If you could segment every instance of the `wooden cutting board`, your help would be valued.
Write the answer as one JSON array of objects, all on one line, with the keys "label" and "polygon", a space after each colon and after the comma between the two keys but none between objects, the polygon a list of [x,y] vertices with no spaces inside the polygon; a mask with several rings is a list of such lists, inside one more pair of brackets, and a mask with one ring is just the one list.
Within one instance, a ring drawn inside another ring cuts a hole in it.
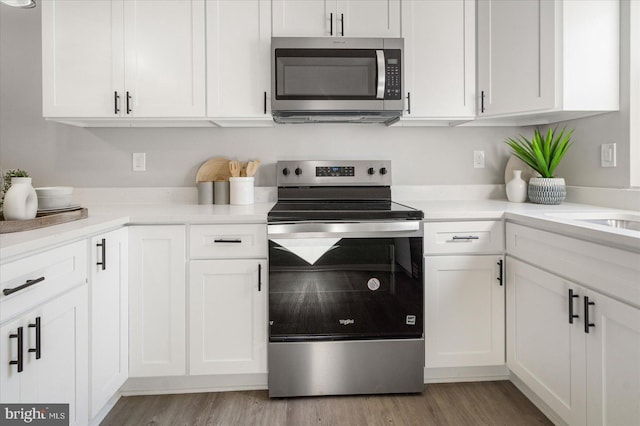
[{"label": "wooden cutting board", "polygon": [[196,183],[199,182],[228,181],[230,176],[229,168],[228,165],[229,161],[227,158],[217,157],[216,158],[212,158],[204,162],[199,169],[196,176]]}]

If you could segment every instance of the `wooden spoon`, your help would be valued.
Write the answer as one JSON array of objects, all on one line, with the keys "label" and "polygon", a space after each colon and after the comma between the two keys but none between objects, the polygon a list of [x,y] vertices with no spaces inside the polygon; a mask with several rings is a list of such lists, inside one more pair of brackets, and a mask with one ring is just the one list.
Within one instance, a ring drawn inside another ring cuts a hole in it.
[{"label": "wooden spoon", "polygon": [[256,161],[251,161],[248,163],[246,173],[248,177],[251,177],[255,175],[260,164],[260,160],[254,160]]},{"label": "wooden spoon", "polygon": [[228,165],[230,174],[231,174],[231,177],[239,177],[240,173],[240,166],[238,161],[236,160],[231,160]]}]

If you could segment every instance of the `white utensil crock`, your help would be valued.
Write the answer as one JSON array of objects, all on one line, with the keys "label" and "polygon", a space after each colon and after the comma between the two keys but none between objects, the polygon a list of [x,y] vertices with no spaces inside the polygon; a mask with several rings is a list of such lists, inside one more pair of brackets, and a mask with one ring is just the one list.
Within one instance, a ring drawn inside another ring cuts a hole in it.
[{"label": "white utensil crock", "polygon": [[246,205],[254,203],[254,177],[229,177],[230,187],[230,204],[235,205]]}]

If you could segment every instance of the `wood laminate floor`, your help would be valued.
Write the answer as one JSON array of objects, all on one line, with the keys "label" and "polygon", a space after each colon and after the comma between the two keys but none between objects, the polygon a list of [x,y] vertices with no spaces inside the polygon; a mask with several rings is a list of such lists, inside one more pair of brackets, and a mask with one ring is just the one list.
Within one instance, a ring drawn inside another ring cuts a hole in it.
[{"label": "wood laminate floor", "polygon": [[260,425],[271,426],[338,425],[354,426],[365,425],[492,425],[524,426],[529,425],[552,425],[550,421],[509,381],[434,384],[426,385],[423,394],[291,398],[281,399],[269,399],[267,391],[253,391],[122,397],[101,424],[118,426],[165,425],[169,426],[216,425]]}]

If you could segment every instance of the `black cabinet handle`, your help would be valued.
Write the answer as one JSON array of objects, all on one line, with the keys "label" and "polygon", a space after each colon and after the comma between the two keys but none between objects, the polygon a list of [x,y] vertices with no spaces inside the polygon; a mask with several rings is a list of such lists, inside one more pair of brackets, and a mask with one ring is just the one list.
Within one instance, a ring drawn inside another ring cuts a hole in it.
[{"label": "black cabinet handle", "polygon": [[501,258],[497,263],[497,264],[499,267],[499,275],[497,279],[499,283],[500,286],[503,286],[503,261]]},{"label": "black cabinet handle", "polygon": [[263,105],[264,109],[264,114],[267,114],[267,93],[265,90],[264,95],[264,101]]},{"label": "black cabinet handle", "polygon": [[411,101],[410,92],[408,92],[407,95],[407,102],[408,106],[407,113],[410,114],[411,114]]},{"label": "black cabinet handle", "polygon": [[118,115],[120,111],[119,106],[119,100],[120,98],[117,91],[115,91],[114,94],[114,114],[117,115]]},{"label": "black cabinet handle", "polygon": [[260,293],[261,289],[261,275],[262,265],[260,264],[258,264],[258,290]]},{"label": "black cabinet handle", "polygon": [[330,13],[330,34],[332,37],[333,33],[333,13]]},{"label": "black cabinet handle", "polygon": [[574,306],[573,299],[575,298],[579,298],[579,295],[575,294],[574,295],[573,289],[569,289],[568,291],[569,295],[569,301],[568,299],[569,307],[569,324],[573,324],[574,317],[575,318],[579,318],[579,315],[575,314],[574,313]]},{"label": "black cabinet handle", "polygon": [[45,276],[32,280],[27,280],[24,284],[14,288],[8,288],[3,290],[3,294],[6,296],[14,293],[24,289],[41,282],[45,280]]},{"label": "black cabinet handle", "polygon": [[127,114],[131,114],[132,111],[131,106],[131,96],[129,91],[127,91],[126,94],[126,112]]},{"label": "black cabinet handle", "polygon": [[479,238],[479,236],[453,236],[452,239],[454,241],[461,241],[478,240]]},{"label": "black cabinet handle", "polygon": [[485,109],[484,106],[485,92],[483,91],[481,91],[481,113],[484,113]]},{"label": "black cabinet handle", "polygon": [[590,322],[589,315],[589,306],[591,306],[595,305],[595,302],[589,300],[589,299],[586,295],[584,298],[584,329],[585,333],[589,334],[589,328],[591,327],[595,327],[595,324]]},{"label": "black cabinet handle", "polygon": [[10,360],[8,365],[17,365],[17,372],[19,373],[23,371],[23,327],[18,327],[16,334],[9,334],[9,338],[17,338],[17,360]]},{"label": "black cabinet handle", "polygon": [[342,36],[346,35],[344,33],[344,14],[341,14],[341,36]]},{"label": "black cabinet handle", "polygon": [[41,359],[41,317],[36,317],[34,325],[33,323],[28,324],[28,328],[35,328],[35,348],[29,348],[27,352],[36,354],[36,359]]},{"label": "black cabinet handle", "polygon": [[215,238],[214,243],[242,243],[242,240],[240,239],[216,239]]},{"label": "black cabinet handle", "polygon": [[101,243],[95,244],[98,246],[96,247],[101,247],[102,262],[97,262],[96,265],[101,266],[101,269],[104,270],[106,269],[106,239],[102,237]]}]

